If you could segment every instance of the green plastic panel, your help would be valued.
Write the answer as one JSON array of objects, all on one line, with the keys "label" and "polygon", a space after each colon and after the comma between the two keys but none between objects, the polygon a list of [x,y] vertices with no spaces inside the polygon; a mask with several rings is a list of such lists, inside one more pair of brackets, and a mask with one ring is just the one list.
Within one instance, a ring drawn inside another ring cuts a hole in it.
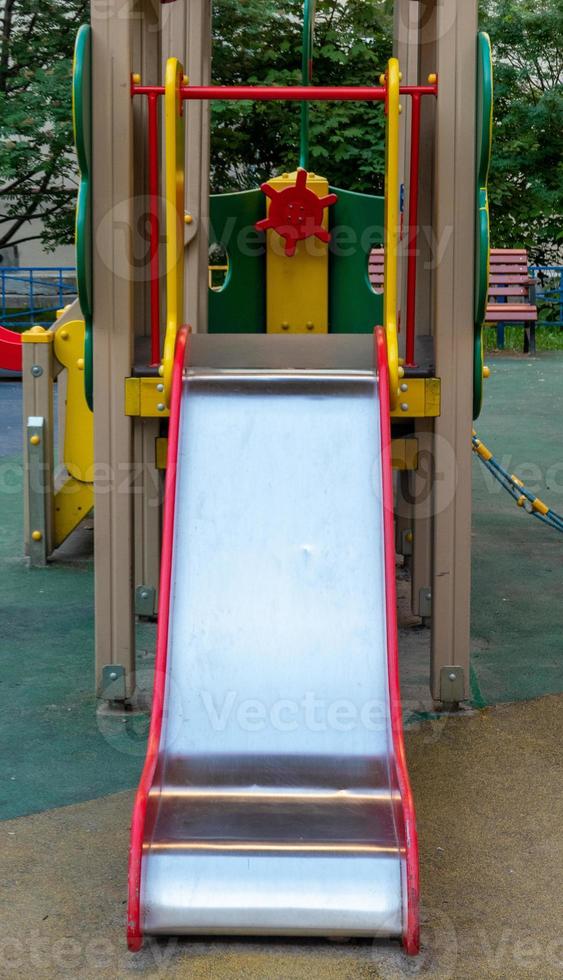
[{"label": "green plastic panel", "polygon": [[91,168],[92,132],[91,53],[91,27],[83,24],[78,31],[75,46],[72,87],[72,93],[74,137],[80,173],[80,183],[77,200],[75,232],[78,298],[85,321],[85,367],[84,372],[86,400],[92,410],[93,402],[92,274],[92,201]]},{"label": "green plastic panel", "polygon": [[369,253],[373,247],[381,247],[384,239],[384,198],[331,187],[338,196],[336,204],[329,210],[332,239],[330,247],[329,278],[329,329],[331,333],[372,333],[375,326],[382,323],[383,311],[383,296],[374,292],[369,281],[368,272]]},{"label": "green plastic panel", "polygon": [[229,269],[221,291],[209,290],[208,329],[209,333],[255,333],[266,332],[266,267],[264,234],[255,230],[255,223],[266,216],[266,199],[260,188],[247,191],[210,196],[210,245],[220,242],[227,251]]},{"label": "green plastic panel", "polygon": [[488,291],[490,248],[490,229],[487,185],[491,153],[493,109],[493,76],[490,37],[484,32],[479,32],[477,39],[477,81],[476,104],[476,187],[475,272],[475,312],[473,417],[477,418],[481,412],[483,380],[483,354],[482,333],[486,310]]}]

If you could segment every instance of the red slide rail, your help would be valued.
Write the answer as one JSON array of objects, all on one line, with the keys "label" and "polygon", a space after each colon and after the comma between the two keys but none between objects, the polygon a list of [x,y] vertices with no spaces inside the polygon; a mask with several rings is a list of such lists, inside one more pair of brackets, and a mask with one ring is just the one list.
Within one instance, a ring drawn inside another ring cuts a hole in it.
[{"label": "red slide rail", "polygon": [[183,325],[178,332],[176,344],[171,397],[163,518],[160,582],[154,684],[150,725],[146,758],[134,804],[131,828],[129,860],[127,938],[130,951],[139,951],[143,941],[142,927],[140,919],[140,892],[143,839],[148,797],[155,775],[162,727],[167,661],[169,627],[170,591],[172,569],[175,511],[178,446],[183,373],[189,358],[189,328]]},{"label": "red slide rail", "polygon": [[398,656],[398,634],[397,627],[395,567],[394,502],[391,457],[391,436],[388,368],[385,332],[382,327],[377,327],[374,336],[379,388],[381,438],[381,459],[384,530],[385,593],[388,674],[392,736],[398,789],[401,797],[404,828],[404,844],[406,856],[407,912],[403,941],[406,952],[411,955],[419,953],[420,939],[419,914],[419,867],[418,844],[414,803],[407,767],[404,744]]}]

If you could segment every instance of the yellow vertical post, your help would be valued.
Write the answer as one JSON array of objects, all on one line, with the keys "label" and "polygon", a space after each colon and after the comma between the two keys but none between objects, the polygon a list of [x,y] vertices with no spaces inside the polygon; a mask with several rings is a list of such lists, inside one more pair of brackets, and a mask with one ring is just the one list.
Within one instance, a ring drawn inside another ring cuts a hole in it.
[{"label": "yellow vertical post", "polygon": [[184,75],[182,64],[175,58],[169,58],[166,65],[165,83],[165,177],[166,219],[166,330],[161,371],[164,384],[164,402],[169,407],[176,335],[183,318],[184,300],[184,199],[185,165],[184,117],[180,88]]},{"label": "yellow vertical post", "polygon": [[398,353],[397,280],[399,237],[399,92],[400,79],[398,59],[392,57],[388,63],[386,78],[386,99],[385,103],[386,119],[385,186],[384,209],[384,325],[386,334],[390,387],[390,399],[391,409],[395,409],[398,399],[399,378],[402,371],[399,367]]}]

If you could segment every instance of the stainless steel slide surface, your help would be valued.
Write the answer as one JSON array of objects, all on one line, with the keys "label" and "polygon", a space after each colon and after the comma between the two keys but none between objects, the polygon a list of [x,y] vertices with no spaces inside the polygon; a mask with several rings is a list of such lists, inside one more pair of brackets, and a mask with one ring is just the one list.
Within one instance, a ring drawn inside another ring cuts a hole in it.
[{"label": "stainless steel slide surface", "polygon": [[408,916],[407,845],[400,775],[392,727],[388,644],[380,399],[377,371],[371,370],[194,369],[185,374],[180,399],[168,634],[162,722],[153,778],[147,795],[142,840],[139,905],[140,931],[145,934],[194,933],[405,936]]}]

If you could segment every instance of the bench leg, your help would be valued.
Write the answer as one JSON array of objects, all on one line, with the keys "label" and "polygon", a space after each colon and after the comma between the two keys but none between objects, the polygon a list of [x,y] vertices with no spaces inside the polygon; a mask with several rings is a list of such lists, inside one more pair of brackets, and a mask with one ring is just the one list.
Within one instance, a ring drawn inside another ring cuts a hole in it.
[{"label": "bench leg", "polygon": [[533,356],[536,352],[536,322],[530,322],[530,324],[525,326],[524,333],[524,340],[523,351]]},{"label": "bench leg", "polygon": [[504,322],[498,322],[496,330],[497,348],[504,351],[505,345],[505,326]]}]

